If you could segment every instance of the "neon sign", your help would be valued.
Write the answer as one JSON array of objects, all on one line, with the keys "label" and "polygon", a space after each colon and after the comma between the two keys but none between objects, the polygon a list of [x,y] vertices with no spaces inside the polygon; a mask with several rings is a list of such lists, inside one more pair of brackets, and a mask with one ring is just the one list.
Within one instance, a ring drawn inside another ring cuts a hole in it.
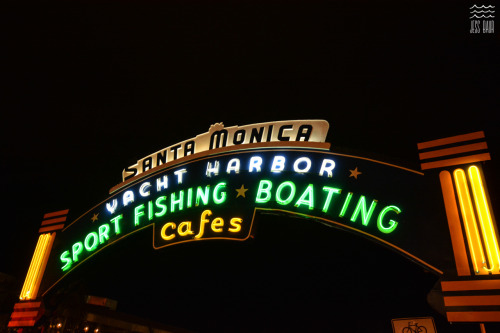
[{"label": "neon sign", "polygon": [[324,142],[327,134],[329,125],[325,120],[297,120],[293,121],[281,121],[255,124],[243,126],[234,126],[226,128],[222,123],[215,124],[210,127],[209,131],[196,137],[168,147],[147,156],[137,161],[137,163],[124,169],[122,173],[123,181],[127,180],[168,162],[175,160],[205,151],[223,147],[229,147],[255,143],[274,142]]},{"label": "neon sign", "polygon": [[[329,144],[324,142],[329,124],[323,120],[273,122],[225,128],[222,124],[215,124],[205,133],[147,156],[123,171],[123,182],[110,189],[110,196],[76,219],[66,224],[68,209],[44,214],[39,238],[20,297],[23,302],[36,299],[40,288],[46,295],[61,279],[98,253],[130,235],[148,229],[152,230],[154,250],[180,244],[221,240],[244,241],[255,235],[260,214],[286,215],[355,233],[393,249],[441,276],[454,276],[446,250],[453,250],[457,276],[488,276],[498,274],[500,263],[500,251],[495,223],[480,165],[465,165],[489,158],[489,154],[477,155],[423,163],[422,170],[459,165],[453,172],[444,169],[439,175],[449,228],[444,224],[435,223],[438,218],[427,216],[426,208],[437,199],[421,189],[423,173],[367,158],[331,152]],[[442,281],[443,291],[489,289],[500,280],[480,280]],[[479,132],[418,144],[423,149],[485,136]],[[419,154],[423,160],[463,150],[448,148]],[[497,321],[498,313],[480,311],[468,320]],[[456,300],[454,296],[444,296],[445,306],[474,305],[467,300]],[[447,309],[448,318],[456,321],[461,319],[454,310]],[[441,236],[450,232],[451,245]],[[19,321],[12,320],[9,326],[20,325]],[[435,267],[445,267],[446,273]],[[414,193],[425,193],[417,198]]]},{"label": "neon sign", "polygon": [[[66,226],[60,233],[47,266],[53,274],[46,284],[46,290],[94,255],[132,234],[148,230],[152,231],[152,245],[155,250],[191,242],[225,240],[244,241],[254,236],[259,214],[282,214],[317,222],[358,234],[391,247],[432,270],[440,272],[429,260],[427,250],[412,241],[419,227],[418,212],[411,192],[406,188],[418,187],[422,173],[375,160],[330,152],[328,144],[320,142],[326,134],[324,121],[277,122],[269,137],[284,140],[286,134],[300,141],[249,142],[261,132],[263,137],[272,129],[268,123],[240,127],[236,126],[225,129],[219,126],[212,126],[208,133],[202,134],[206,141],[196,140],[193,147],[211,146],[220,131],[227,130],[227,141],[221,141],[219,147],[175,159],[148,169],[111,189],[109,197]],[[324,127],[318,137],[316,129],[318,123]]]},{"label": "neon sign", "polygon": [[[387,181],[381,181],[379,187],[386,186],[384,191],[369,190],[360,185],[363,177],[354,178],[351,171],[355,168],[380,174],[376,169],[385,169],[387,165],[354,157],[339,155],[320,149],[265,148],[248,151],[233,151],[200,158],[162,170],[117,192],[68,226],[62,235],[57,260],[58,270],[64,275],[101,250],[132,233],[151,227],[153,231],[153,248],[159,249],[176,244],[206,240],[231,240],[244,241],[252,235],[256,214],[272,211],[331,222],[336,226],[359,232],[376,240],[385,240],[391,244],[398,239],[392,236],[408,227],[408,217],[401,197],[404,193],[399,186],[389,185]],[[390,167],[394,172],[414,177],[416,173],[400,168]],[[392,193],[387,188],[397,191]]]}]

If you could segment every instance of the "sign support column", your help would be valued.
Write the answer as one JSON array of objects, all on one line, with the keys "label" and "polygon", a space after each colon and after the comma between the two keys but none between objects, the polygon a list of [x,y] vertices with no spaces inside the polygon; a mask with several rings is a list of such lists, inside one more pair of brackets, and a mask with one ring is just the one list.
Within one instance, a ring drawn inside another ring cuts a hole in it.
[{"label": "sign support column", "polygon": [[484,132],[480,131],[441,139],[418,143],[419,154],[422,170],[442,169],[439,175],[455,261],[458,280],[450,281],[441,281],[441,285],[444,296],[444,303],[448,322],[479,322],[484,333],[484,322],[498,322],[500,317],[500,311],[491,311],[491,306],[500,307],[500,295],[496,295],[494,290],[500,290],[500,252],[498,242],[498,233],[482,170],[481,164],[491,159],[487,149]]},{"label": "sign support column", "polygon": [[15,304],[8,327],[30,327],[34,326],[36,322],[42,315],[44,311],[41,300],[37,300],[38,290],[44,274],[45,269],[52,247],[56,235],[56,231],[64,228],[64,224],[69,210],[64,210],[45,214],[39,230],[40,235],[20,294],[20,302]]}]

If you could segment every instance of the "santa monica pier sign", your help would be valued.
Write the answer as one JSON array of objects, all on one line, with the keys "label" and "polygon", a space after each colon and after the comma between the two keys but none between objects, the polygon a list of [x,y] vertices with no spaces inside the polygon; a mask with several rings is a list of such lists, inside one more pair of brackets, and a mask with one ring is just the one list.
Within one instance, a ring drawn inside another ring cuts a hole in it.
[{"label": "santa monica pier sign", "polygon": [[407,189],[417,186],[422,173],[382,162],[364,158],[333,153],[325,141],[329,126],[326,120],[295,120],[226,127],[221,124],[212,125],[207,132],[144,157],[123,170],[123,182],[113,187],[108,198],[64,227],[52,252],[49,262],[50,270],[57,270],[59,279],[102,250],[132,233],[151,228],[154,248],[159,249],[181,243],[218,239],[244,241],[253,234],[256,214],[270,212],[310,219],[353,232],[390,246],[435,271],[440,271],[426,258],[421,260],[418,248],[410,238],[418,233],[420,222],[415,220],[419,215],[411,205],[414,201],[412,191]]},{"label": "santa monica pier sign", "polygon": [[[451,224],[439,223],[428,217],[427,209],[442,208],[442,202],[430,202],[423,195],[423,173],[381,161],[333,152],[325,141],[329,125],[326,120],[292,120],[226,127],[222,124],[213,124],[207,132],[144,157],[123,170],[121,183],[110,189],[108,197],[81,216],[71,219],[68,210],[46,214],[40,230],[41,235],[21,295],[21,300],[36,300],[39,286],[43,296],[67,275],[99,253],[104,253],[114,244],[137,232],[151,232],[153,249],[161,249],[184,243],[217,240],[245,241],[255,233],[259,215],[269,213],[304,219],[305,223],[319,223],[356,234],[395,250],[430,271],[442,276],[454,271],[454,264],[458,265],[460,254],[455,243],[450,243]],[[490,262],[479,259],[473,274],[498,274],[497,259],[493,250],[484,255]],[[489,244],[497,240],[486,235],[482,238]],[[458,275],[471,275],[470,271],[460,270]],[[464,242],[461,230],[457,235]]]}]

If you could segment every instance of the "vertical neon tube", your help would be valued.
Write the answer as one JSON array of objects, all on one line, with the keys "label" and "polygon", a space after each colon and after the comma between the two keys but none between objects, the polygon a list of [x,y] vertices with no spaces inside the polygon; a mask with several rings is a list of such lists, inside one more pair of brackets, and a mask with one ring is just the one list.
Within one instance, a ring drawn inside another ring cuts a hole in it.
[{"label": "vertical neon tube", "polygon": [[40,235],[35,250],[23,287],[21,291],[20,298],[22,300],[35,299],[37,295],[38,290],[48,258],[55,234],[48,233]]},{"label": "vertical neon tube", "polygon": [[29,298],[31,299],[35,299],[36,297],[35,288],[36,284],[39,274],[40,267],[42,264],[43,259],[48,242],[50,238],[50,234],[44,234],[43,237],[42,243],[41,250],[38,254],[33,273],[29,286]]},{"label": "vertical neon tube", "polygon": [[452,244],[458,276],[471,276],[470,272],[469,263],[467,255],[465,243],[463,235],[463,231],[460,220],[453,182],[449,171],[444,170],[439,173],[442,191],[446,212],[448,223]]},{"label": "vertical neon tube", "polygon": [[56,234],[55,233],[49,234],[51,233],[47,234],[47,241],[45,246],[43,255],[41,258],[41,262],[38,268],[38,269],[35,282],[31,293],[32,293],[36,299],[36,297],[38,293],[39,287],[41,283],[44,273],[49,257],[53,243]]},{"label": "vertical neon tube", "polygon": [[39,237],[32,260],[30,264],[26,278],[21,291],[20,298],[21,300],[25,299],[29,299],[29,289],[36,265],[37,260],[39,254],[41,250],[44,237],[43,233]]},{"label": "vertical neon tube", "polygon": [[339,212],[339,217],[343,217],[345,214],[348,206],[353,195],[353,193],[352,192],[348,192],[348,193],[345,200],[342,208],[340,214]]},{"label": "vertical neon tube", "polygon": [[500,256],[496,234],[491,215],[484,187],[482,183],[480,171],[477,166],[471,166],[468,170],[469,177],[471,184],[476,210],[477,211],[488,257],[489,268],[483,267],[488,271],[492,271],[496,269],[497,275],[500,267]]},{"label": "vertical neon tube", "polygon": [[453,173],[457,190],[460,206],[465,227],[475,273],[478,274],[488,274],[488,272],[483,269],[483,262],[485,262],[485,258],[474,212],[466,178],[464,170],[460,169],[456,169]]}]

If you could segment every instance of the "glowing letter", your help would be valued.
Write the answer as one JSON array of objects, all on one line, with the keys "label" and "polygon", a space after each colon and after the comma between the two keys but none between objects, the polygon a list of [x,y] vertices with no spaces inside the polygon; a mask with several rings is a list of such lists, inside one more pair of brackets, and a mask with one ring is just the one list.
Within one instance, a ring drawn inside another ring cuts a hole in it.
[{"label": "glowing letter", "polygon": [[99,238],[99,243],[102,244],[109,239],[109,231],[110,229],[108,224],[103,224],[98,228]]},{"label": "glowing letter", "polygon": [[182,184],[183,178],[183,174],[187,172],[188,171],[184,168],[185,169],[181,169],[174,172],[174,173],[177,177],[177,182],[178,184]]},{"label": "glowing letter", "polygon": [[205,224],[209,223],[209,221],[210,220],[206,219],[207,214],[208,216],[212,215],[212,212],[209,210],[204,210],[201,215],[200,222],[200,228],[199,233],[193,238],[197,239],[201,238],[203,236]]},{"label": "glowing letter", "polygon": [[365,196],[361,195],[356,207],[351,218],[351,221],[354,222],[361,211],[362,221],[363,226],[367,226],[377,203],[377,200],[373,200],[367,213],[366,208],[366,203]]},{"label": "glowing letter", "polygon": [[256,172],[261,172],[262,158],[259,156],[253,156],[250,158],[249,167],[249,172],[253,172],[253,170],[258,171]]},{"label": "glowing letter", "polygon": [[78,243],[73,244],[72,249],[72,254],[73,260],[74,262],[78,261],[78,256],[83,250],[83,244],[80,242],[76,242]]},{"label": "glowing letter", "polygon": [[167,189],[168,187],[168,178],[165,174],[165,176],[163,176],[163,179],[159,178],[156,179],[156,182],[157,192],[159,192],[163,189]]},{"label": "glowing letter", "polygon": [[280,172],[284,170],[286,159],[284,156],[278,156],[280,155],[276,156],[275,156],[272,163],[271,172]]},{"label": "glowing letter", "polygon": [[191,229],[191,224],[193,224],[189,221],[185,221],[180,224],[178,228],[178,234],[181,236],[185,236],[194,234],[194,233]]},{"label": "glowing letter", "polygon": [[326,170],[327,174],[327,178],[331,178],[333,174],[333,172],[332,172],[335,167],[335,163],[333,160],[329,159],[324,159],[321,166],[319,173],[319,176],[323,176],[323,174]]},{"label": "glowing letter", "polygon": [[399,223],[391,219],[389,221],[389,225],[388,227],[384,227],[383,223],[383,219],[386,213],[390,211],[395,212],[397,214],[401,213],[401,210],[396,206],[387,206],[380,212],[377,221],[377,226],[379,230],[380,231],[384,233],[390,233],[394,231],[398,224]]},{"label": "glowing letter", "polygon": [[155,213],[156,218],[157,217],[161,217],[165,215],[167,211],[167,205],[163,204],[162,202],[166,200],[166,196],[160,196],[156,201],[155,203],[158,208],[161,208],[161,211]]},{"label": "glowing letter", "polygon": [[207,165],[206,176],[211,178],[212,174],[216,176],[219,174],[219,162],[217,159],[214,163],[214,166],[212,166],[211,161],[207,162]]},{"label": "glowing letter", "polygon": [[224,221],[222,218],[218,217],[212,221],[211,228],[213,232],[217,232],[218,233],[223,231]]},{"label": "glowing letter", "polygon": [[175,233],[171,234],[172,235],[168,235],[166,234],[166,230],[169,226],[170,227],[173,229],[177,228],[176,227],[175,223],[169,222],[162,227],[161,231],[161,235],[162,239],[166,240],[170,240],[174,238],[175,237]]},{"label": "glowing letter", "polygon": [[[265,180],[261,180],[259,184],[259,185],[256,197],[256,203],[267,203],[271,198],[271,193],[270,191],[273,185],[271,181]],[[264,197],[262,197],[262,194],[264,194]]]},{"label": "glowing letter", "polygon": [[303,141],[309,141],[310,136],[313,129],[312,125],[301,125],[298,130],[297,134],[296,141]]},{"label": "glowing letter", "polygon": [[245,138],[246,131],[244,130],[237,130],[233,135],[233,144],[236,145],[242,144],[244,142]]},{"label": "glowing letter", "polygon": [[114,199],[113,198],[111,206],[109,203],[106,203],[106,207],[108,211],[112,214],[114,213],[117,207],[118,202],[116,201],[118,200]]},{"label": "glowing letter", "polygon": [[226,171],[228,175],[229,174],[233,171],[236,173],[234,174],[239,174],[240,168],[240,160],[237,158],[232,158],[228,163]]},{"label": "glowing letter", "polygon": [[230,219],[230,223],[231,227],[227,230],[230,232],[231,232],[235,233],[240,231],[241,229],[241,224],[243,220],[240,218],[235,218],[237,217]]},{"label": "glowing letter", "polygon": [[300,207],[300,205],[304,204],[308,205],[309,210],[312,210],[314,207],[314,201],[313,184],[309,184],[305,191],[302,194],[295,204],[295,207]]},{"label": "glowing letter", "polygon": [[114,223],[115,230],[115,234],[120,234],[120,227],[119,222],[123,217],[123,215],[119,215],[112,219],[111,218],[111,223]]},{"label": "glowing letter", "polygon": [[152,220],[154,215],[152,214],[154,214],[153,207],[153,203],[152,201],[148,201],[148,220],[150,221]]},{"label": "glowing letter", "polygon": [[210,142],[209,149],[217,148],[222,147],[226,147],[228,139],[228,131],[225,129],[220,129],[222,130],[214,131],[212,134],[210,138]]},{"label": "glowing letter", "polygon": [[135,207],[134,212],[134,222],[135,226],[138,226],[139,224],[139,218],[144,215],[145,215],[144,211],[143,211],[145,206],[143,205],[145,204],[138,205],[140,206]]},{"label": "glowing letter", "polygon": [[215,186],[213,194],[213,199],[214,203],[219,204],[225,202],[227,196],[225,191],[222,191],[218,196],[220,190],[218,189],[223,188],[225,188],[226,184],[225,182],[220,182],[222,183],[219,183]]},{"label": "glowing letter", "polygon": [[348,192],[348,193],[345,200],[342,208],[340,214],[339,212],[339,217],[343,217],[345,214],[348,206],[353,195],[353,193],[352,192]]},{"label": "glowing letter", "polygon": [[179,209],[179,211],[181,211],[183,210],[183,206],[184,192],[182,189],[180,192],[179,190],[179,199],[176,200],[175,195],[175,193],[172,193],[170,197],[171,199],[171,212],[172,214],[175,210],[175,205],[178,205]]},{"label": "glowing letter", "polygon": [[152,157],[148,157],[144,159],[142,163],[143,168],[143,172],[144,172],[152,168],[151,164],[152,164],[153,160],[152,162]]},{"label": "glowing letter", "polygon": [[70,257],[70,253],[69,251],[64,251],[60,257],[60,259],[64,264],[64,266],[62,268],[63,271],[65,271],[69,269],[72,265],[72,261]]},{"label": "glowing letter", "polygon": [[152,185],[148,182],[144,182],[140,187],[139,192],[142,197],[146,197],[150,195],[150,193],[149,189],[151,186]]},{"label": "glowing letter", "polygon": [[195,141],[189,141],[185,143],[184,150],[184,156],[188,156],[194,154],[195,150]]},{"label": "glowing letter", "polygon": [[[99,237],[97,233],[95,232],[90,232],[86,237],[84,241],[84,245],[86,250],[90,252],[90,251],[94,251],[97,247],[99,242]],[[92,242],[90,246],[89,241],[93,241]]]},{"label": "glowing letter", "polygon": [[327,197],[325,200],[322,211],[326,213],[328,211],[334,192],[335,194],[339,194],[341,193],[341,189],[324,186],[322,190],[328,192]]},{"label": "glowing letter", "polygon": [[187,208],[188,208],[192,207],[193,195],[193,190],[192,188],[188,188],[187,193],[187,200],[186,204]]},{"label": "glowing letter", "polygon": [[[290,181],[285,181],[279,185],[276,191],[276,202],[282,205],[286,205],[290,203],[293,199],[296,191],[296,188],[294,183]],[[290,192],[287,198],[282,200],[281,193],[284,187],[288,187],[290,188]]]},{"label": "glowing letter", "polygon": [[208,204],[209,196],[209,191],[210,187],[208,184],[205,188],[199,187],[197,188],[196,197],[196,206],[199,206],[200,201],[200,197],[204,205],[206,205]]},{"label": "glowing letter", "polygon": [[[300,173],[305,173],[309,171],[311,167],[311,161],[309,158],[305,157],[300,157],[302,158],[298,158],[294,163],[293,168],[295,172]],[[302,163],[306,163],[305,168],[299,169],[299,165]]]},{"label": "glowing letter", "polygon": [[290,137],[284,136],[284,131],[287,130],[287,131],[292,130],[293,126],[294,125],[284,125],[280,127],[278,134],[278,140],[281,141],[290,141]]},{"label": "glowing letter", "polygon": [[133,203],[134,201],[134,193],[130,190],[129,190],[125,192],[123,196],[123,205],[126,206],[130,203]]}]

